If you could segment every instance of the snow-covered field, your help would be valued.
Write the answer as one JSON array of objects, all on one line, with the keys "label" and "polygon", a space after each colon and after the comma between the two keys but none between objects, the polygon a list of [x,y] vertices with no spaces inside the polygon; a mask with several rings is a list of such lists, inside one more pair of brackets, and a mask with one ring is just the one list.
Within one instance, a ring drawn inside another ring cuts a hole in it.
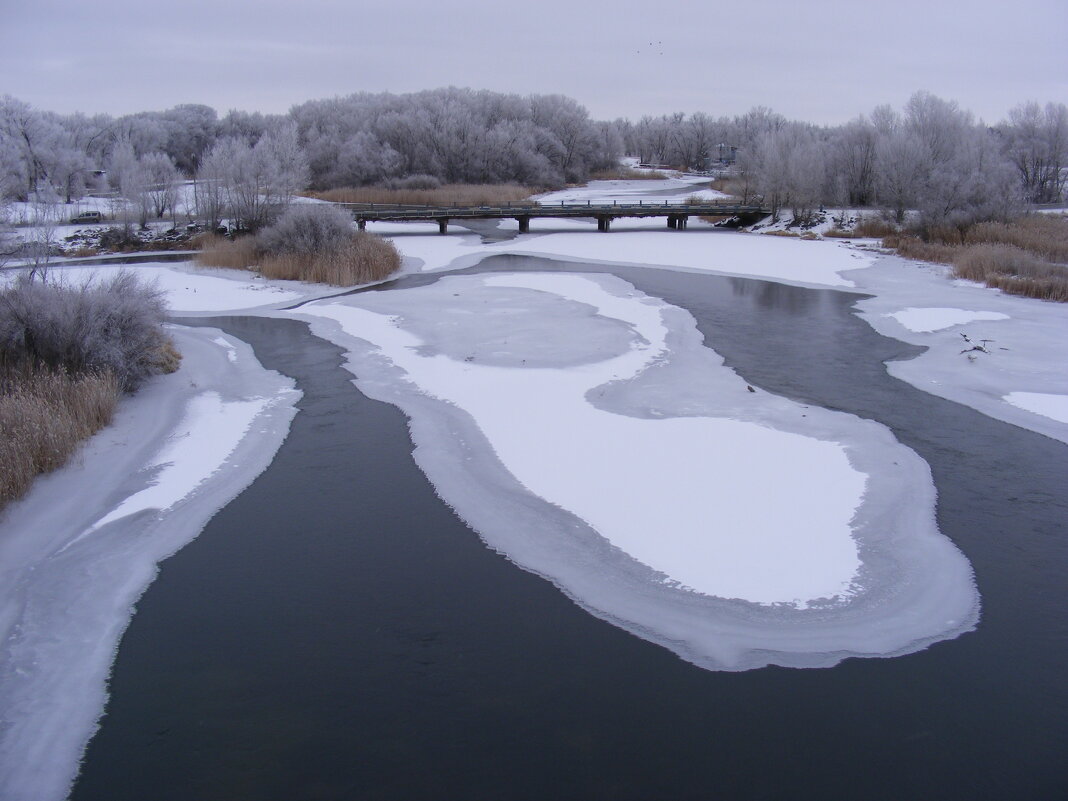
[{"label": "snow-covered field", "polygon": [[[849,655],[894,656],[958,635],[976,625],[979,600],[967,560],[934,526],[935,491],[927,465],[880,424],[750,390],[698,333],[691,315],[610,275],[506,273],[448,277],[418,289],[341,297],[336,288],[260,279],[247,272],[158,263],[133,267],[155,278],[176,315],[208,316],[231,312],[310,320],[315,332],[344,346],[363,392],[402,407],[410,417],[416,459],[443,498],[496,550],[550,580],[589,611],[709,668],[740,670],[769,663],[806,667],[832,664]],[[214,329],[176,329],[184,366],[124,403],[114,424],[92,440],[71,465],[46,477],[0,521],[0,798],[62,799],[104,702],[107,670],[137,598],[154,576],[157,562],[195,537],[208,519],[268,465],[295,415],[293,382],[260,367],[248,346]],[[409,273],[448,273],[497,254],[526,254],[574,262],[708,272],[865,293],[856,312],[878,332],[928,349],[918,358],[886,364],[893,377],[991,416],[1068,443],[1068,306],[1013,297],[950,278],[942,268],[879,255],[847,241],[812,242],[715,230],[695,220],[685,231],[665,231],[663,220],[616,221],[610,234],[597,233],[587,221],[539,221],[531,233],[492,243],[455,225],[444,238],[428,223],[371,225],[371,230],[394,238]],[[686,198],[697,178],[597,183],[550,198],[569,202]],[[73,264],[53,269],[72,281],[86,281],[91,268]]]}]

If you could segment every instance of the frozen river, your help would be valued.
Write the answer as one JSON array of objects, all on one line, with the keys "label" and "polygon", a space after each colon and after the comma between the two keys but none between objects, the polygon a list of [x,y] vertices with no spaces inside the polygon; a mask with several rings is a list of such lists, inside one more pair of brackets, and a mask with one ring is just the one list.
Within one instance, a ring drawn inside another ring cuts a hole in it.
[{"label": "frozen river", "polygon": [[[501,799],[910,798],[1055,798],[1064,785],[1066,688],[1060,672],[1068,653],[1064,633],[1068,452],[1064,444],[919,390],[889,375],[884,362],[915,357],[920,349],[877,334],[852,311],[858,295],[742,278],[500,255],[447,280],[484,282],[484,274],[612,274],[645,295],[687,311],[716,355],[761,394],[797,405],[799,416],[831,410],[878,422],[929,465],[937,495],[937,528],[969,561],[982,597],[982,622],[921,620],[907,626],[948,632],[893,658],[850,659],[815,648],[821,669],[724,670],[732,656],[706,643],[680,644],[619,609],[549,565],[524,572],[509,540],[489,547],[445,504],[414,460],[407,416],[357,390],[342,364],[355,358],[295,320],[216,316],[202,321],[251,346],[262,365],[292,379],[303,395],[289,434],[266,471],[210,520],[201,536],[169,559],[139,604],[115,663],[107,715],[89,748],[73,799],[497,798]],[[359,307],[386,306],[407,292],[471,286],[422,275],[352,300]],[[886,568],[895,580],[871,584],[906,595],[933,578]],[[929,508],[933,499],[920,487],[884,516]],[[565,525],[568,499],[562,495],[555,513],[529,500],[529,514]],[[451,341],[424,330],[428,342],[445,349]],[[895,561],[892,546],[875,541],[888,562]],[[530,284],[511,277],[510,293]],[[632,412],[632,396],[614,399]],[[812,610],[782,608],[787,617]]]}]

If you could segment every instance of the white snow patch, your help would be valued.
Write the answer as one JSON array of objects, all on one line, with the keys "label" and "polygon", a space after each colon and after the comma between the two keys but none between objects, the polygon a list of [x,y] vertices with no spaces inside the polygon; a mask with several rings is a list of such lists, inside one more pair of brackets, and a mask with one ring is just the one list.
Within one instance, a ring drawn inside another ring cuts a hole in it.
[{"label": "white snow patch", "polygon": [[419,354],[422,342],[387,316],[341,304],[315,305],[303,311],[336,320],[346,332],[371,341],[421,389],[470,413],[508,471],[533,493],[575,514],[623,551],[682,585],[705,594],[764,603],[806,604],[810,600],[846,595],[860,563],[849,523],[864,493],[865,477],[850,466],[841,446],[745,422],[697,417],[653,420],[623,416],[595,408],[585,396],[597,386],[634,377],[664,355],[666,330],[660,316],[664,303],[647,298],[613,296],[588,278],[572,275],[512,274],[483,277],[483,285],[531,288],[594,306],[600,316],[621,320],[634,329],[635,343],[630,352],[595,364],[561,369],[496,367]]},{"label": "white snow patch", "polygon": [[1059,422],[1068,424],[1068,395],[1027,392],[1012,392],[1004,396],[1004,400],[1013,405],[1026,410],[1049,418]]},{"label": "white snow patch", "polygon": [[[153,262],[132,265],[98,266],[53,265],[49,267],[49,279],[77,286],[103,279],[118,269],[124,269],[155,283],[164,293],[167,305],[173,313],[194,312],[216,312],[252,308],[296,300],[322,290],[322,286],[270,281],[256,277],[246,271],[215,269],[206,270],[182,269],[176,264]],[[0,275],[0,282],[11,282],[18,273],[8,271]]]},{"label": "white snow patch", "polygon": [[[247,400],[225,401],[215,392],[207,392],[192,398],[184,417],[172,435],[169,443],[146,465],[146,469],[160,468],[151,485],[125,499],[111,511],[97,521],[72,543],[112,522],[149,509],[167,511],[190,494],[218,470],[246,435],[254,419],[272,403],[272,399],[258,398]],[[236,361],[232,346],[223,341],[230,349],[227,354],[230,361]]]},{"label": "white snow patch", "polygon": [[[926,464],[878,424],[753,391],[703,343],[692,316],[611,276],[521,273],[445,277],[430,286],[319,301],[288,313],[312,319],[313,331],[349,349],[349,365],[364,393],[401,406],[409,415],[416,459],[444,499],[493,547],[526,568],[553,581],[586,609],[708,668],[742,670],[771,663],[800,667],[832,665],[848,655],[888,655],[915,651],[973,627],[979,603],[967,561],[936,529],[933,485]],[[548,502],[544,508],[529,506],[531,493]]]},{"label": "white snow patch", "polygon": [[226,350],[228,360],[233,363],[236,363],[238,357],[236,348],[226,337],[215,337],[212,341],[221,346]]},{"label": "white snow patch", "polygon": [[998,312],[972,311],[954,308],[934,307],[910,307],[898,312],[886,315],[896,320],[907,329],[914,332],[931,332],[976,321],[989,321],[1010,319],[1008,315]]},{"label": "white snow patch", "polygon": [[843,247],[837,242],[796,242],[777,237],[765,237],[720,230],[656,231],[635,231],[619,230],[608,233],[584,232],[521,236],[515,240],[486,246],[486,250],[548,256],[582,262],[654,265],[778,280],[789,283],[838,287],[854,287],[854,283],[840,274],[845,271],[858,269],[871,264],[872,257]]}]

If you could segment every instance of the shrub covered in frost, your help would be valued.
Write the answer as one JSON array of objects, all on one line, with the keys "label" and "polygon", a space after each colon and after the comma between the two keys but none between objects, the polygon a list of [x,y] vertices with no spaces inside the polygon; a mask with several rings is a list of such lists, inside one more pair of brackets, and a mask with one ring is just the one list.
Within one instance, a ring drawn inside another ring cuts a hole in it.
[{"label": "shrub covered in frost", "polygon": [[179,357],[161,326],[166,313],[162,292],[130,272],[122,271],[110,278],[92,281],[80,286],[70,286],[50,281],[19,279],[0,293],[0,360],[9,365],[28,363],[39,364],[74,375],[90,373],[108,373],[114,376],[123,391],[134,391],[149,375],[176,370]]},{"label": "shrub covered in frost", "polygon": [[257,245],[260,252],[266,256],[297,255],[307,256],[336,250],[348,242],[353,236],[352,220],[346,212],[334,206],[325,204],[296,204],[290,206],[275,224],[261,231],[257,237]]},{"label": "shrub covered in frost", "polygon": [[292,205],[275,224],[261,231],[254,239],[246,238],[231,242],[227,240],[205,240],[197,261],[203,265],[245,267],[258,270],[266,278],[305,281],[342,286],[350,286],[383,279],[397,271],[401,263],[400,255],[392,242],[365,232],[356,232],[348,215],[338,207],[322,204]]}]

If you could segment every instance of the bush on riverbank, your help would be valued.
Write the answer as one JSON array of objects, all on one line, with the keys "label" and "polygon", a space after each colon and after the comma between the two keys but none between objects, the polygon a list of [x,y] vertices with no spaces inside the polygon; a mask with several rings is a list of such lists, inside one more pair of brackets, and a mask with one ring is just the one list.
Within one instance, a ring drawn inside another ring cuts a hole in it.
[{"label": "bush on riverbank", "polygon": [[400,254],[391,242],[365,232],[355,232],[347,214],[335,207],[315,204],[293,205],[276,223],[255,237],[245,237],[232,241],[217,237],[203,238],[197,261],[202,265],[256,270],[265,277],[273,279],[298,280],[342,286],[350,286],[384,279],[398,270],[401,264]]},{"label": "bush on riverbank", "polygon": [[166,311],[160,291],[139,281],[132,273],[122,272],[107,280],[74,287],[22,277],[0,292],[0,508],[27,491],[35,476],[63,465],[82,441],[109,423],[120,394],[135,391],[150,375],[176,371],[181,358],[161,326]]}]

